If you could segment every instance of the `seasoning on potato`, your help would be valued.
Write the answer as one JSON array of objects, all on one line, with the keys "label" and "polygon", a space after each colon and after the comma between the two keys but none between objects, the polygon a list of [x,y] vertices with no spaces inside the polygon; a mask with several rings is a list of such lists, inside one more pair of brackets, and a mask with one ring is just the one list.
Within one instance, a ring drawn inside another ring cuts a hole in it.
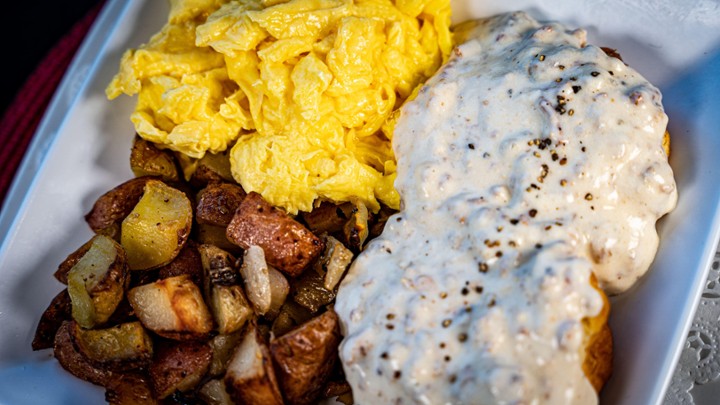
[{"label": "seasoning on potato", "polygon": [[137,106],[131,118],[140,137],[197,159],[232,148],[230,155],[233,176],[247,192],[257,191],[272,205],[284,208],[289,214],[311,210],[317,201],[328,200],[338,203],[358,199],[376,213],[381,203],[398,209],[399,197],[393,186],[396,168],[390,144],[393,112],[412,94],[414,88],[432,74],[446,58],[451,48],[449,0],[389,1],[366,0],[216,1],[192,1],[172,0],[168,23],[145,44],[124,54],[118,73],[106,90],[108,98],[137,94]]}]

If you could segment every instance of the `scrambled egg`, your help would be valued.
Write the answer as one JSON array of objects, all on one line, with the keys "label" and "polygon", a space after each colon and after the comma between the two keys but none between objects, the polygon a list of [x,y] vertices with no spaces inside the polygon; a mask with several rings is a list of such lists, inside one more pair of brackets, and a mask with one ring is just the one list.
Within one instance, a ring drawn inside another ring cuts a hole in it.
[{"label": "scrambled egg", "polygon": [[375,212],[382,203],[398,209],[399,197],[394,188],[395,164],[391,146],[393,114],[420,83],[434,73],[451,51],[450,0],[249,0],[233,1],[211,0],[172,0],[168,23],[144,45],[123,55],[118,73],[105,91],[111,99],[123,94],[138,95],[137,107],[131,117],[139,136],[196,159],[207,153],[219,153],[231,147],[230,157],[233,176],[247,191],[257,191],[272,204],[286,209],[290,213],[312,210],[313,204],[323,199],[338,202],[360,200]]}]

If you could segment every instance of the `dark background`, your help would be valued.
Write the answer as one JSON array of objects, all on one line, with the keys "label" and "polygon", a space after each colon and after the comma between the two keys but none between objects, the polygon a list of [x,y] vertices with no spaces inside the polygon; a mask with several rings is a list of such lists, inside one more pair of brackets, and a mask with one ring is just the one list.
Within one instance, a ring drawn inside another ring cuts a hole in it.
[{"label": "dark background", "polygon": [[2,46],[0,52],[0,67],[1,86],[0,113],[4,113],[8,106],[27,78],[34,70],[49,50],[91,9],[103,1],[99,0],[72,0],[68,1],[36,0],[13,0],[2,3],[6,10],[3,14],[5,17],[0,29],[0,38],[2,38]]}]

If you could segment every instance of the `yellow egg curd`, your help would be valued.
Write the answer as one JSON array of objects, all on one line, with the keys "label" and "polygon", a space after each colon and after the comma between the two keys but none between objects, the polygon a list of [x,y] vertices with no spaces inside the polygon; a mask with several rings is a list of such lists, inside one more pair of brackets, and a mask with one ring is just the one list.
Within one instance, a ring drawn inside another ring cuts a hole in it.
[{"label": "yellow egg curd", "polygon": [[408,99],[416,87],[435,72],[448,56],[452,46],[449,0],[317,0],[265,1],[171,0],[168,22],[149,42],[124,53],[119,70],[105,92],[112,99],[122,94],[138,95],[136,108],[130,117],[139,136],[195,159],[231,148],[230,157],[233,176],[247,191],[256,191],[272,204],[292,213],[311,210],[314,204],[323,200],[338,202],[359,200],[375,212],[382,203],[398,209],[399,197],[393,186],[396,166],[391,145],[394,112]]}]

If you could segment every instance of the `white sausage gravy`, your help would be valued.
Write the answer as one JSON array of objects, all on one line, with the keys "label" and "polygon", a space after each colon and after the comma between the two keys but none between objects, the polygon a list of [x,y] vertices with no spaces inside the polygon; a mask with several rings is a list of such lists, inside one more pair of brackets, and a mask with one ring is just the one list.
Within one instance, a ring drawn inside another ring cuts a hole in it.
[{"label": "white sausage gravy", "polygon": [[658,90],[620,60],[606,55],[600,48],[586,44],[586,31],[569,29],[557,23],[540,23],[521,11],[485,19],[468,29],[448,62],[401,111],[392,142],[399,166],[395,185],[402,198],[402,210],[388,220],[382,235],[371,242],[355,261],[339,289],[336,305],[345,337],[339,353],[357,404],[468,404],[487,403],[526,404],[595,404],[598,397],[581,369],[584,338],[581,319],[596,315],[604,305],[601,296],[588,282],[593,271],[601,287],[613,295],[626,290],[649,268],[659,243],[654,223],[675,206],[677,197],[674,179],[662,143],[667,121]]}]

